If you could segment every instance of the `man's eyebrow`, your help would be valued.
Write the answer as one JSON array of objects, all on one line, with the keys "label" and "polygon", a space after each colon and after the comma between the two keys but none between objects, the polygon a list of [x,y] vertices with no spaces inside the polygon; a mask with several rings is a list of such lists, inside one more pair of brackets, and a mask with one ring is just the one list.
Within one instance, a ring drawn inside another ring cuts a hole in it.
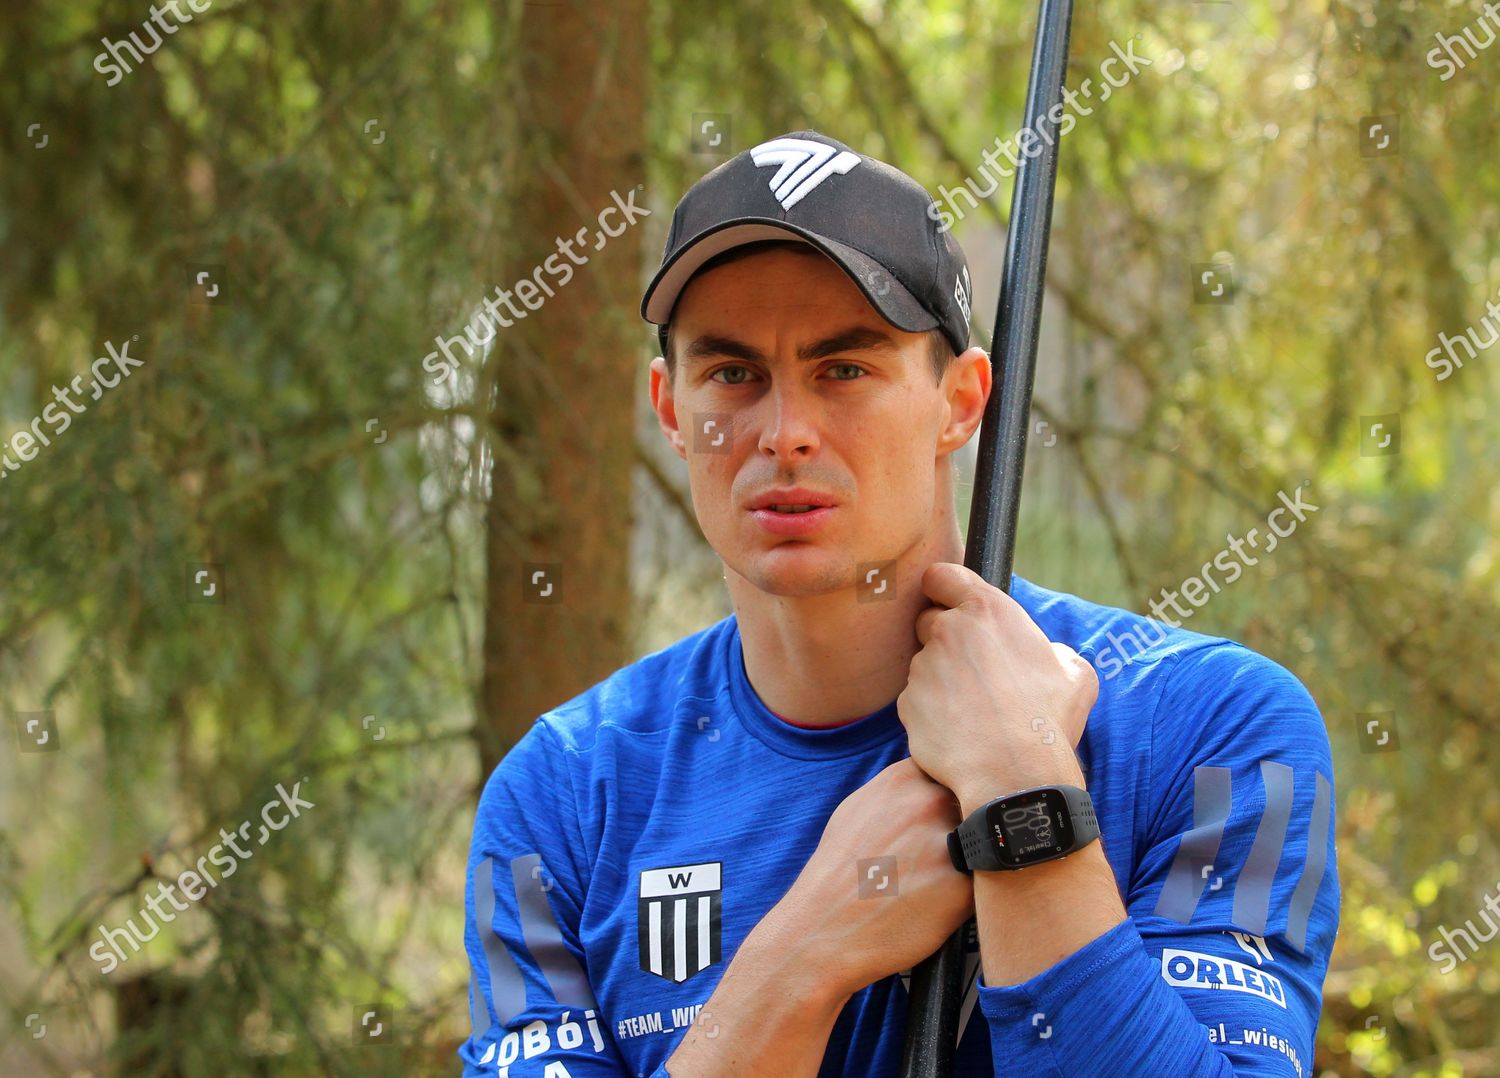
[{"label": "man's eyebrow", "polygon": [[798,359],[806,361],[814,360],[841,353],[874,350],[896,350],[896,343],[890,335],[880,330],[867,327],[852,327],[798,349]]},{"label": "man's eyebrow", "polygon": [[711,334],[706,334],[693,339],[684,350],[685,364],[690,365],[699,360],[717,357],[735,358],[750,361],[764,361],[764,355],[757,349],[746,343],[733,338]]},{"label": "man's eyebrow", "polygon": [[[852,327],[798,348],[798,360],[811,361],[842,353],[875,350],[894,350],[897,344],[890,335],[880,330],[867,327]],[[735,338],[712,334],[706,334],[695,338],[687,345],[684,355],[685,363],[689,364],[708,358],[723,357],[764,363],[766,357],[760,350]]]}]

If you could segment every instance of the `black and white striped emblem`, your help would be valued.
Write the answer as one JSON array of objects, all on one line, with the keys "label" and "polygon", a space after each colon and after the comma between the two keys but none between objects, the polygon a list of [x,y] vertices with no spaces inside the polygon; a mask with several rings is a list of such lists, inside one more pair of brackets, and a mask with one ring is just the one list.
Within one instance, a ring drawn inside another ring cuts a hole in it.
[{"label": "black and white striped emblem", "polygon": [[638,909],[638,933],[641,970],[680,984],[721,959],[721,912],[722,862],[713,862],[643,870],[640,874]]}]

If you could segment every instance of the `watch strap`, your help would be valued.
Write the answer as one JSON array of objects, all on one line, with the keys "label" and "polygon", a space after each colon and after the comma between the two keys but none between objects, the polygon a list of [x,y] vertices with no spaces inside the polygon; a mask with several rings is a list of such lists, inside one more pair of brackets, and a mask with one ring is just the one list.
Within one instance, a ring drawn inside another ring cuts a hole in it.
[{"label": "watch strap", "polygon": [[1099,828],[1091,797],[1085,789],[1067,784],[1023,790],[994,799],[977,809],[946,837],[951,862],[958,871],[971,875],[973,870],[998,871],[1030,866],[1014,866],[1001,862],[994,838],[986,833],[985,827],[989,806],[997,801],[1045,789],[1056,789],[1062,793],[1073,825],[1074,840],[1070,848],[1056,857],[1061,857],[1076,851],[1099,837]]},{"label": "watch strap", "polygon": [[948,833],[947,840],[950,858],[959,871],[969,874],[976,868],[983,870],[999,870],[1005,866],[999,861],[993,840],[987,842],[983,829],[984,807],[960,824],[958,828]]},{"label": "watch strap", "polygon": [[1074,831],[1074,842],[1068,853],[1074,852],[1100,836],[1097,818],[1091,797],[1086,790],[1075,786],[1064,785],[1058,787],[1063,793],[1072,819]]}]

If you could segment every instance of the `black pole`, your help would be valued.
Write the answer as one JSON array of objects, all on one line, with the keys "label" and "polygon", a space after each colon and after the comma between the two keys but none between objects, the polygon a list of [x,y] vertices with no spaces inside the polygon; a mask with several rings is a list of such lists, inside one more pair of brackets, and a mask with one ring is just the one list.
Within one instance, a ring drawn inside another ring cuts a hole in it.
[{"label": "black pole", "polygon": [[[1057,124],[1045,118],[1059,104],[1067,60],[1072,0],[1041,0],[1025,109],[1025,128],[1035,133],[1036,157],[1019,154],[991,357],[994,384],[982,419],[974,491],[965,550],[965,565],[993,585],[1009,593],[1040,322],[1057,161]],[[947,1078],[951,1073],[963,988],[965,939],[977,929],[970,919],[935,953],[912,968],[902,1078]]]}]

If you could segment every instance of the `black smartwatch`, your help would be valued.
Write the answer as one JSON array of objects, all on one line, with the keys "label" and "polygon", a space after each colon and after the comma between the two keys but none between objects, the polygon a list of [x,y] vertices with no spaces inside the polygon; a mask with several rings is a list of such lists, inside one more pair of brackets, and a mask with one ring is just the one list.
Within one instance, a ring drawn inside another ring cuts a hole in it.
[{"label": "black smartwatch", "polygon": [[1091,798],[1085,789],[1067,785],[1036,787],[989,801],[974,811],[961,825],[946,836],[950,857],[956,869],[967,874],[977,870],[1013,870],[1060,858],[1081,848],[1098,837],[1099,829]]}]

